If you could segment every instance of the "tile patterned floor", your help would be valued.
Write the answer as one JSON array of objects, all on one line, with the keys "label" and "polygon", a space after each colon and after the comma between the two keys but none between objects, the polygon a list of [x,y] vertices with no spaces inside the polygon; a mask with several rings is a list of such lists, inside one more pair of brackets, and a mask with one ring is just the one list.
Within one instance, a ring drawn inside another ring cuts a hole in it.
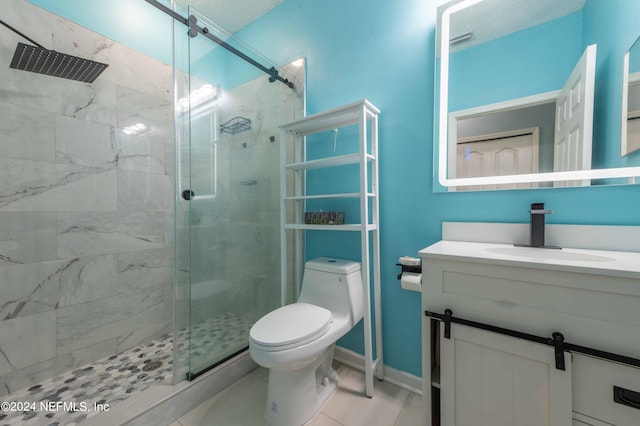
[{"label": "tile patterned floor", "polygon": [[[158,383],[171,384],[173,368],[173,336],[169,334],[151,342],[137,346],[120,354],[105,358],[10,395],[3,397],[2,401],[28,402],[29,406],[22,412],[10,412],[0,411],[0,426],[28,425],[45,426],[69,426],[77,424],[96,414],[93,404],[108,404],[112,408],[119,402]],[[187,330],[179,332],[176,339],[179,349],[191,345],[193,354],[192,365],[203,365],[211,359],[235,352],[238,347],[248,344],[248,333],[252,323],[245,319],[233,314],[224,314],[194,325],[191,335]],[[51,409],[43,409],[42,402],[55,404]],[[56,403],[65,404],[57,407]]]},{"label": "tile patterned floor", "polygon": [[[422,424],[422,396],[386,382],[374,381],[375,392],[373,398],[369,398],[364,395],[364,373],[336,362],[334,366],[340,377],[340,383],[338,388],[321,410],[306,426],[418,426]],[[258,426],[265,425],[263,417],[266,400],[268,370],[259,368],[227,388],[182,417],[169,426]]]},{"label": "tile patterned floor", "polygon": [[[179,350],[184,345],[191,345],[191,370],[195,373],[211,364],[211,359],[222,359],[249,345],[248,337],[250,328],[254,323],[233,313],[226,313],[193,325],[190,335],[186,331],[179,333],[177,341]],[[188,354],[187,350],[178,352]],[[178,365],[185,365],[183,362]]]}]

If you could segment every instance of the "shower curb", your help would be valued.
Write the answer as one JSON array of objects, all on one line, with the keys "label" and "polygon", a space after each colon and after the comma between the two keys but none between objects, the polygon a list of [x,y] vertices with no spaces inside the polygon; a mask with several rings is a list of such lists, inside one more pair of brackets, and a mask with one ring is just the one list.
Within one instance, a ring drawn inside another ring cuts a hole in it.
[{"label": "shower curb", "polygon": [[254,370],[259,366],[251,359],[248,350],[224,363],[190,382],[181,382],[173,386],[165,385],[156,386],[148,389],[137,396],[131,398],[113,407],[113,410],[89,418],[80,425],[103,426],[125,425],[130,426],[157,426],[170,424]]}]

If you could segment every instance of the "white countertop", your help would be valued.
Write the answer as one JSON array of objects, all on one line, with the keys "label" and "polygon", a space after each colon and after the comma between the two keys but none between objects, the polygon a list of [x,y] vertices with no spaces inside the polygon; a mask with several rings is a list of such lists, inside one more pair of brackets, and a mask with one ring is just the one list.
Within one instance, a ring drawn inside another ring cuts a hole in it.
[{"label": "white countertop", "polygon": [[424,260],[431,258],[440,259],[461,260],[479,263],[495,264],[572,272],[596,274],[640,279],[640,253],[636,252],[593,250],[565,248],[557,249],[518,247],[508,244],[452,241],[441,241],[423,249],[419,253]]}]

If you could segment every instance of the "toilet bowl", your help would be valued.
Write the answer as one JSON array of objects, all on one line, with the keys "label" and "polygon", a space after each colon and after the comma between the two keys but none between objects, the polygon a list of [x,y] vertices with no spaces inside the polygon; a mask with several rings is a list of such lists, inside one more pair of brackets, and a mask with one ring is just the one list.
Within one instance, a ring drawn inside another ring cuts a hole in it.
[{"label": "toilet bowl", "polygon": [[250,330],[250,354],[256,363],[269,369],[267,400],[265,415],[268,426],[299,426],[311,419],[336,389],[338,384],[338,376],[332,367],[333,354],[336,341],[352,328],[363,316],[363,295],[361,267],[357,262],[328,258],[317,258],[306,263],[300,296],[297,302],[272,311],[256,322]]}]

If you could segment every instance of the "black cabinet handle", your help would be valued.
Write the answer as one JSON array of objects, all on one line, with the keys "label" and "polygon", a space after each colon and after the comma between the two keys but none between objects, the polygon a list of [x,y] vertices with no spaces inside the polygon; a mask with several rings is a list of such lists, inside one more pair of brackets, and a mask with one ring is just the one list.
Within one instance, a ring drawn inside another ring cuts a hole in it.
[{"label": "black cabinet handle", "polygon": [[640,410],[640,393],[633,391],[616,386],[613,387],[614,395],[614,402],[634,408]]}]

